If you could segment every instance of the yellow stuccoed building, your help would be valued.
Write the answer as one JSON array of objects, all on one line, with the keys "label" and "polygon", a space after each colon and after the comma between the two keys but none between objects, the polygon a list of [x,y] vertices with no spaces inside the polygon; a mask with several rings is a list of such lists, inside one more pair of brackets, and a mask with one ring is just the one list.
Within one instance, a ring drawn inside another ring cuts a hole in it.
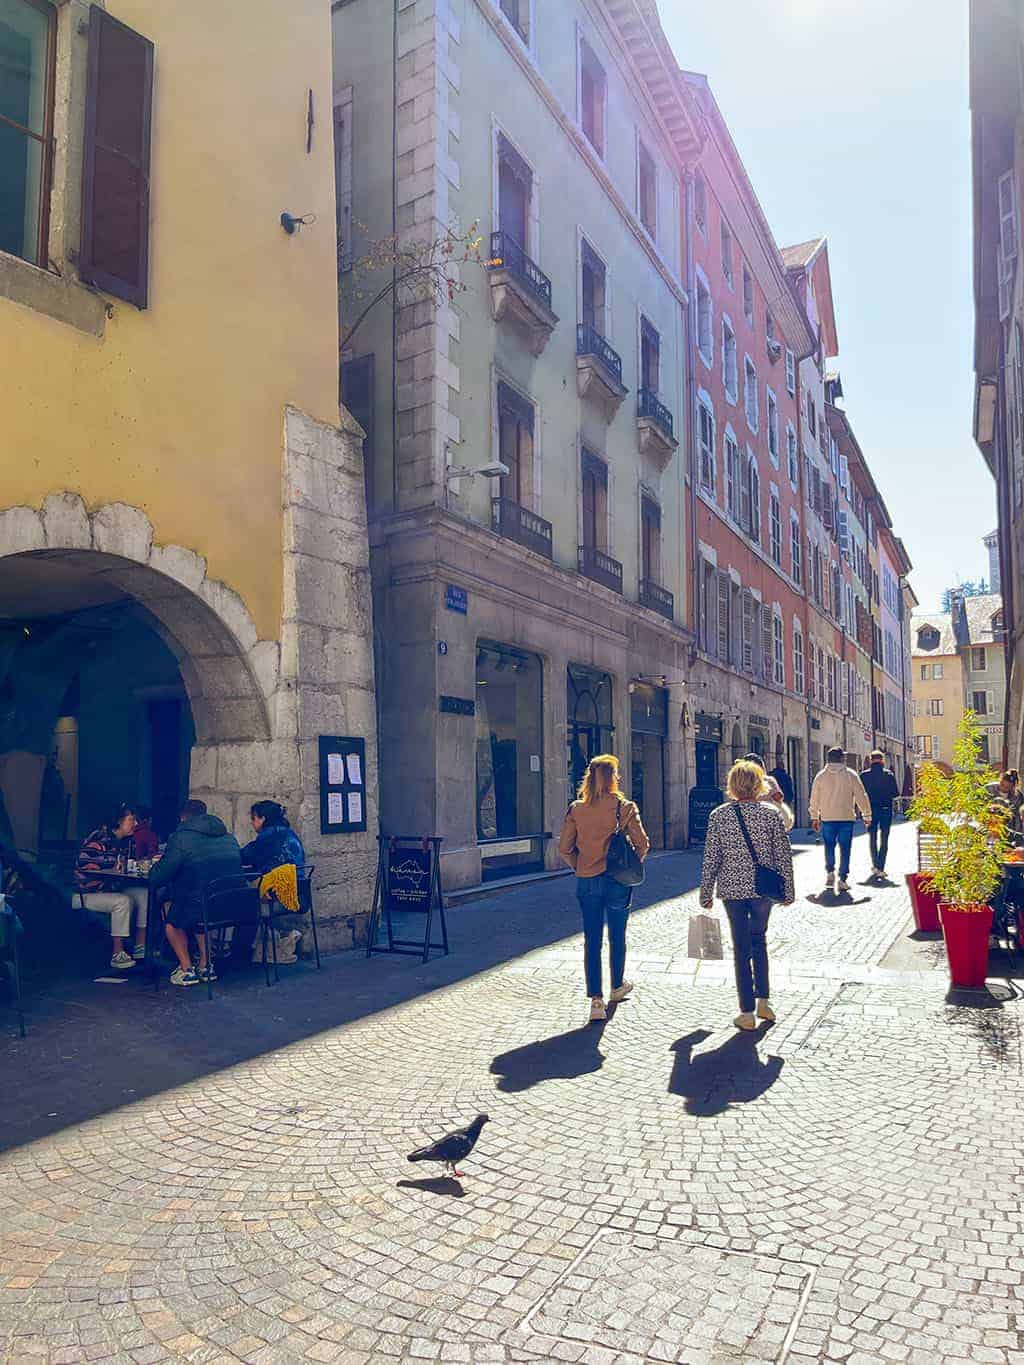
[{"label": "yellow stuccoed building", "polygon": [[[316,865],[325,908],[343,917],[366,909],[376,812],[372,637],[360,431],[338,404],[338,315],[329,8],[312,0],[282,6],[267,0],[111,0],[107,3],[0,0],[0,372],[4,403],[0,470],[0,837],[33,852],[67,849],[123,799],[152,805],[158,831],[165,834],[186,791],[202,796],[240,836],[249,833],[249,805],[264,796],[286,803]],[[321,736],[346,738],[362,761],[330,812],[321,781]]]}]

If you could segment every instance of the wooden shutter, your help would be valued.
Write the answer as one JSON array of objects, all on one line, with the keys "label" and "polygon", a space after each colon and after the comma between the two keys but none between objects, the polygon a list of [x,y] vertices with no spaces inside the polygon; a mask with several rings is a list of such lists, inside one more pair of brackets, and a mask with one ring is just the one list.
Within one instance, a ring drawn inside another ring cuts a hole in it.
[{"label": "wooden shutter", "polygon": [[773,674],[773,659],[774,655],[773,634],[773,619],[771,610],[768,604],[764,603],[761,608],[762,658],[762,675],[765,681],[771,682]]},{"label": "wooden shutter", "polygon": [[742,592],[742,666],[745,672],[753,672],[754,660],[754,600],[749,590],[745,589]]},{"label": "wooden shutter", "polygon": [[717,650],[719,659],[723,662],[729,662],[730,650],[730,595],[731,581],[727,572],[719,571],[717,577]]},{"label": "wooden shutter", "polygon": [[[90,7],[88,59],[83,152],[82,231],[79,269],[83,280],[142,309],[148,305],[148,279],[151,121],[154,53],[152,43],[95,4]],[[209,206],[197,206],[197,211],[209,212]]]}]

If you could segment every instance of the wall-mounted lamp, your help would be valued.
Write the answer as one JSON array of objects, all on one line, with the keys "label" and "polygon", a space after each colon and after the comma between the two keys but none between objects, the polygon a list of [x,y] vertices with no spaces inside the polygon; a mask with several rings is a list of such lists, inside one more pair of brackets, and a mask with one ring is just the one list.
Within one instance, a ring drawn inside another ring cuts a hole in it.
[{"label": "wall-mounted lamp", "polygon": [[489,477],[499,477],[509,475],[510,467],[500,461],[496,461],[477,468],[454,466],[448,467],[445,472],[446,483],[451,483],[464,478],[470,478],[478,476]]},{"label": "wall-mounted lamp", "polygon": [[289,235],[294,235],[302,226],[314,224],[317,216],[313,213],[297,216],[285,211],[280,214],[280,223],[285,232]]}]

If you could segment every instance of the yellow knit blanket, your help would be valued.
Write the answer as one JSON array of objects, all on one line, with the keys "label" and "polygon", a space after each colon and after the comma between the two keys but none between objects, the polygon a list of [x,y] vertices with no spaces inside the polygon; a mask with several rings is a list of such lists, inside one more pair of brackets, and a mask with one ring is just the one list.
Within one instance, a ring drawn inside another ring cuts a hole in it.
[{"label": "yellow knit blanket", "polygon": [[268,899],[272,893],[280,904],[289,911],[298,912],[299,907],[297,869],[294,863],[279,865],[266,873],[261,877],[259,889],[261,898]]}]

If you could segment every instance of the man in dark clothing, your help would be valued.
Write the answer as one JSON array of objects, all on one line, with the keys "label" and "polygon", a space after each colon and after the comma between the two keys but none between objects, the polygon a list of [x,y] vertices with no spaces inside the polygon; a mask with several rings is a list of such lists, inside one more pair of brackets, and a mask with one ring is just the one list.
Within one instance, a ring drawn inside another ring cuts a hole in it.
[{"label": "man in dark clothing", "polygon": [[[208,961],[206,936],[196,928],[202,924],[202,899],[209,885],[220,878],[243,875],[240,845],[219,818],[209,815],[204,802],[191,798],[183,806],[178,827],[169,838],[164,855],[153,867],[148,878],[151,889],[167,888],[172,903],[165,928],[166,936],[178,959],[179,965],[171,975],[172,984],[189,987],[216,976]],[[188,939],[190,931],[195,933],[200,959],[197,971],[190,962]]]},{"label": "man in dark clothing", "polygon": [[872,879],[885,877],[885,866],[893,814],[892,803],[899,795],[899,788],[893,772],[884,766],[884,754],[876,749],[870,755],[869,766],[860,774],[870,802],[872,818],[869,833],[872,862]]},{"label": "man in dark clothing", "polygon": [[771,771],[769,775],[775,779],[779,786],[786,804],[792,807],[794,802],[795,792],[790,775],[782,763],[778,763]]}]

